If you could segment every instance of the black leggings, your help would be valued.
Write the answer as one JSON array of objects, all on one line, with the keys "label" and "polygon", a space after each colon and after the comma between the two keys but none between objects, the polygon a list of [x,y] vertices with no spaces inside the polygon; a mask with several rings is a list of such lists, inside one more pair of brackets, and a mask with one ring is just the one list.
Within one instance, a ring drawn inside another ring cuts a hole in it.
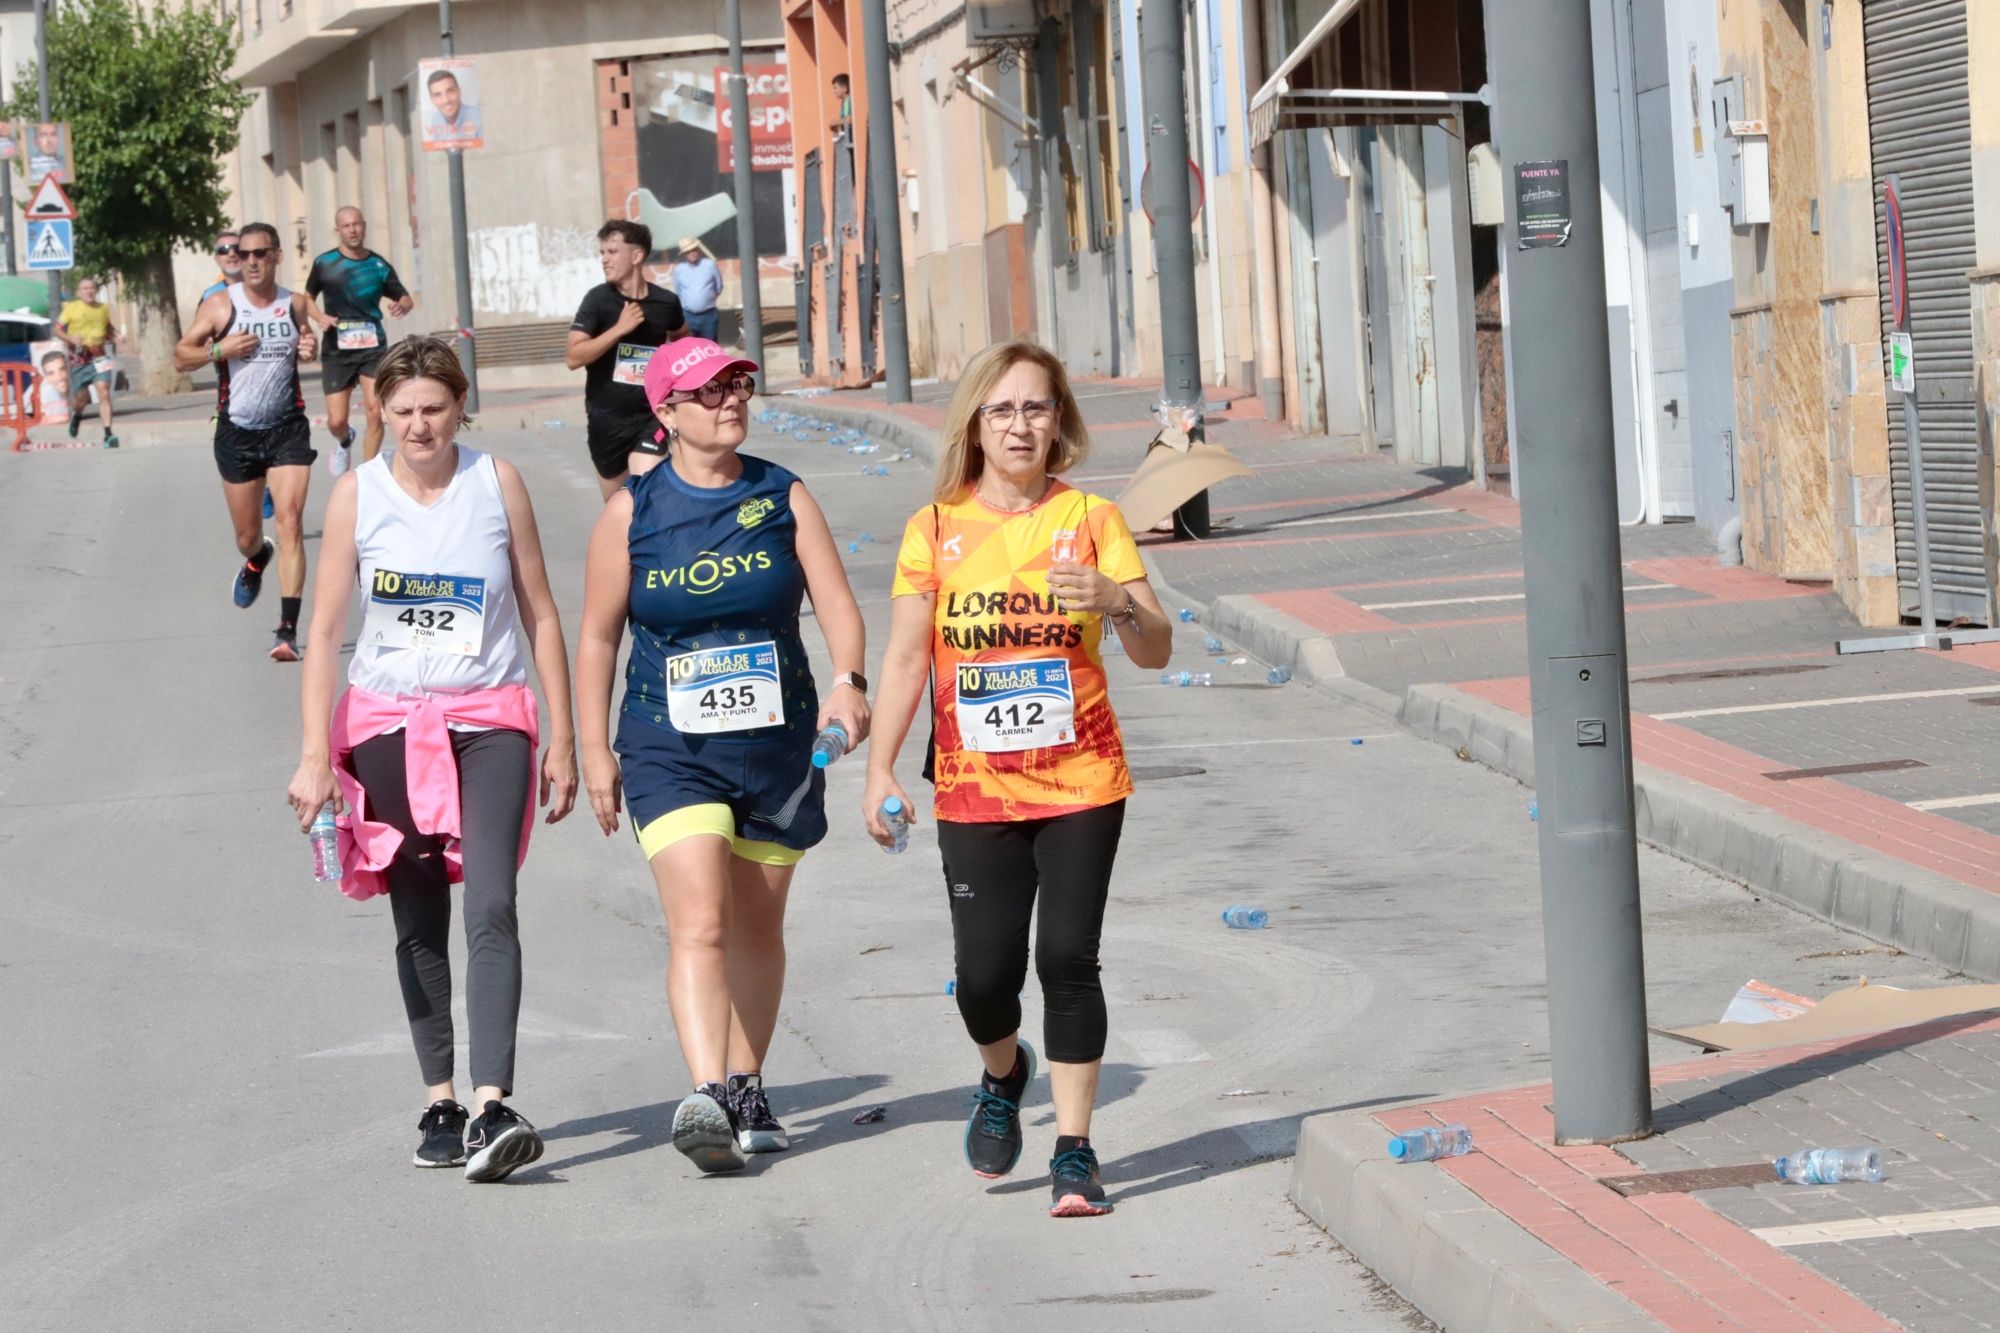
[{"label": "black leggings", "polygon": [[[515,910],[520,829],[530,792],[532,747],[526,734],[505,729],[451,734],[459,774],[465,927],[468,950],[467,992],[473,1086],[496,1086],[511,1093],[523,970]],[[352,751],[351,768],[367,792],[370,817],[402,831],[405,839],[387,870],[390,903],[397,933],[396,959],[405,1008],[425,1084],[449,1083],[455,1074],[449,941],[452,895],[440,839],[417,834],[409,807],[402,731],[364,741]]]},{"label": "black leggings", "polygon": [[1052,1062],[1087,1063],[1102,1058],[1107,1034],[1106,1008],[1099,977],[1099,946],[1103,916],[1125,808],[1124,801],[1063,816],[1009,823],[938,823],[938,835],[954,932],[957,1005],[970,1037],[983,1046],[1018,1031],[1028,956],[1029,925],[1040,896],[1034,954],[1044,1000],[1044,1053]]}]

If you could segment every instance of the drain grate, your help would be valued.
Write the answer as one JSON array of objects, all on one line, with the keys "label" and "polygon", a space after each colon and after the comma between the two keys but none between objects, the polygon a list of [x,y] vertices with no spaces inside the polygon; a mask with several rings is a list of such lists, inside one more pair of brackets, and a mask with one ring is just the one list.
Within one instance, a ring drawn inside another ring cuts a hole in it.
[{"label": "drain grate", "polygon": [[1825,664],[1799,664],[1793,665],[1690,671],[1633,679],[1630,684],[1673,684],[1726,679],[1744,679],[1802,674],[1827,669]]},{"label": "drain grate", "polygon": [[1624,1196],[1664,1193],[1685,1193],[1707,1189],[1752,1186],[1775,1181],[1775,1171],[1769,1162],[1756,1163],[1607,1178],[1601,1179],[1600,1183]]},{"label": "drain grate", "polygon": [[1895,759],[1811,768],[1775,771],[1761,774],[1771,781],[1781,781],[1893,771],[1925,767],[1923,762],[1912,759]]}]

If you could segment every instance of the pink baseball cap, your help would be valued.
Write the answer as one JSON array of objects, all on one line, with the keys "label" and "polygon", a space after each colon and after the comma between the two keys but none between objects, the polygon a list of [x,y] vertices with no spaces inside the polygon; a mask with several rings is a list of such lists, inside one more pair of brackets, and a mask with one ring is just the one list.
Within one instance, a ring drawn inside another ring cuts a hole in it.
[{"label": "pink baseball cap", "polygon": [[756,362],[734,355],[712,340],[698,337],[685,337],[659,347],[650,358],[644,380],[644,388],[650,408],[657,409],[670,394],[692,391],[722,375],[739,369],[755,373],[759,368]]}]

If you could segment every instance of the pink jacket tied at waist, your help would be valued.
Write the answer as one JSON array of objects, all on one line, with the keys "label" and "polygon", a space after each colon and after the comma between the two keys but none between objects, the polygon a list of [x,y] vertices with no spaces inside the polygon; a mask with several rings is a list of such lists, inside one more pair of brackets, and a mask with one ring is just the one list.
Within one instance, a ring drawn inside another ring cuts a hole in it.
[{"label": "pink jacket tied at waist", "polygon": [[389,696],[349,687],[334,706],[329,735],[333,768],[347,809],[336,821],[342,893],[359,901],[389,890],[386,872],[405,836],[391,825],[370,819],[366,791],[350,769],[349,756],[356,747],[401,725],[404,729],[408,800],[417,831],[444,839],[448,879],[455,884],[463,881],[459,776],[448,723],[457,722],[524,733],[530,740],[530,798],[524,809],[519,851],[521,862],[526,859],[535,809],[533,772],[539,739],[537,705],[532,690],[525,685],[511,685],[459,694],[429,697]]}]

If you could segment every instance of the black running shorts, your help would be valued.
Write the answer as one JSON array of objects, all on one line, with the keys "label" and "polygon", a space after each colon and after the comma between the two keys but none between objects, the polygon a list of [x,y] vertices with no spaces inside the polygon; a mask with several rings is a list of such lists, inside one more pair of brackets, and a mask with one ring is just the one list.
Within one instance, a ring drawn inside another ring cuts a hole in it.
[{"label": "black running shorts", "polygon": [[306,417],[301,414],[288,418],[270,429],[253,429],[237,426],[225,415],[217,419],[214,446],[218,470],[224,482],[241,483],[263,478],[272,467],[311,466],[319,456],[311,446],[311,431]]},{"label": "black running shorts", "polygon": [[322,351],[323,390],[327,395],[351,390],[360,378],[374,378],[376,369],[387,349],[379,347],[347,351],[329,349]]}]

